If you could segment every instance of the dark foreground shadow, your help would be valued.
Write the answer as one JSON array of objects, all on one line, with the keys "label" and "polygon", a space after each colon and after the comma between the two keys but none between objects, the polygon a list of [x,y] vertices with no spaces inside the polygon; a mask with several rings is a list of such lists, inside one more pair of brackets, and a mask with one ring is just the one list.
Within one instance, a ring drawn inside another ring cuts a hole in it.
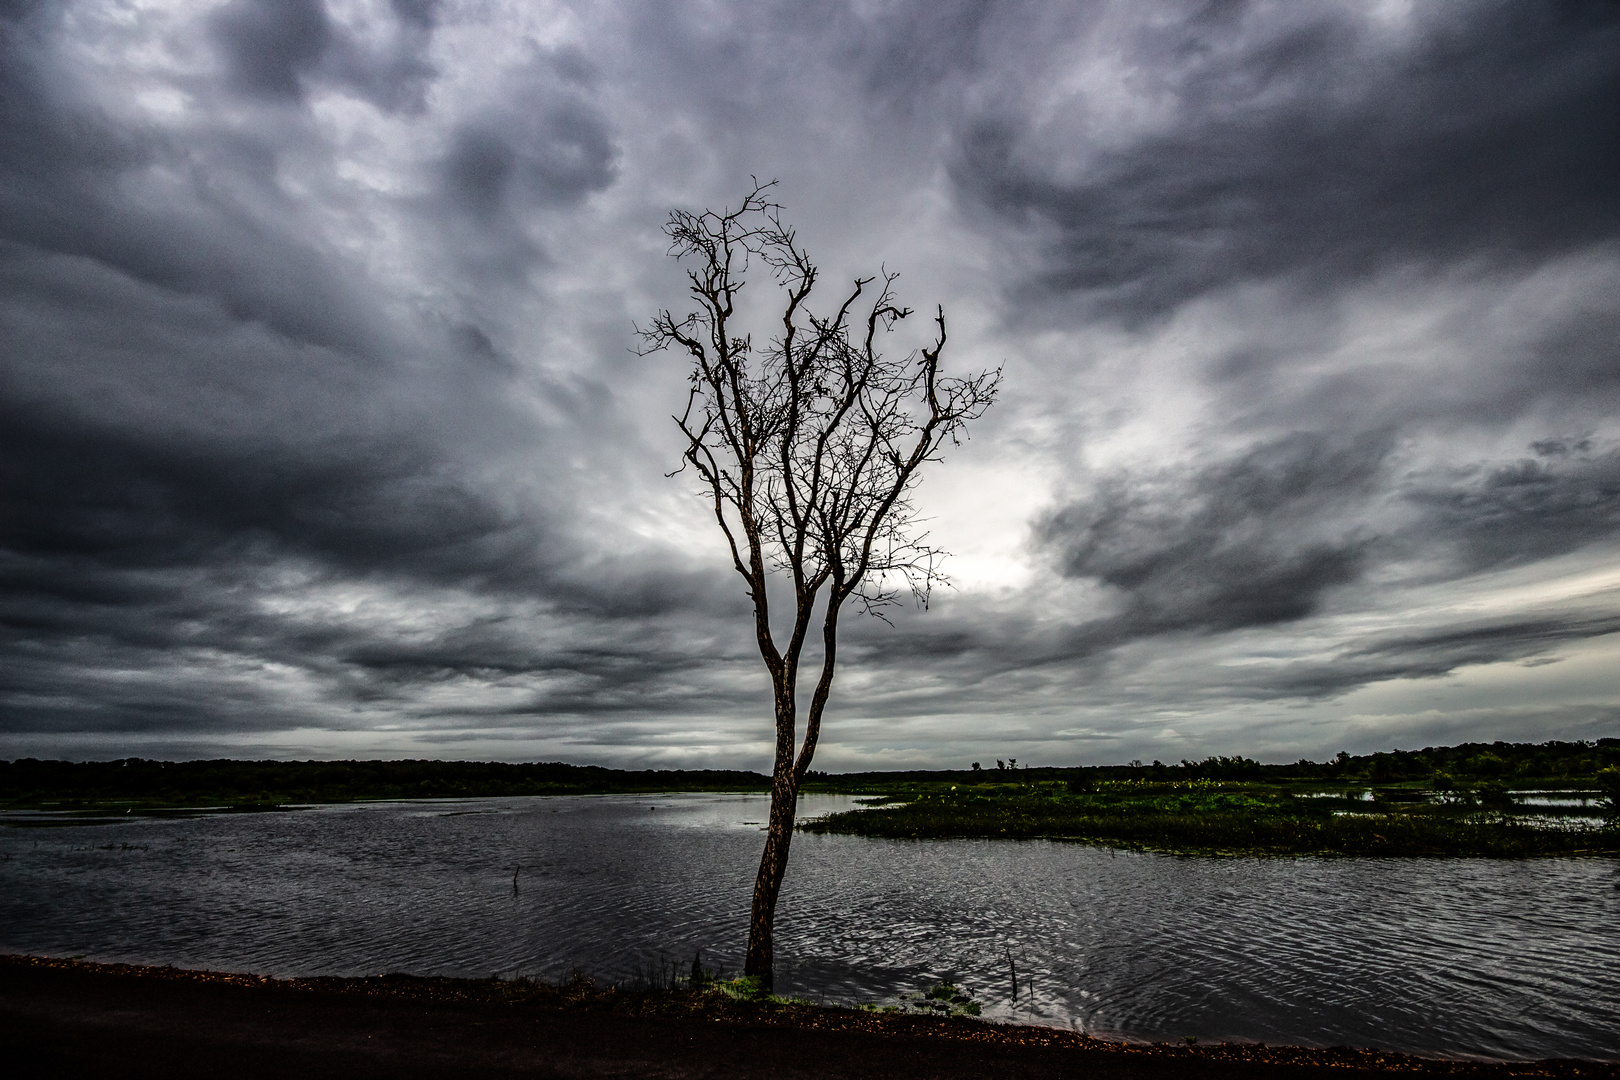
[{"label": "dark foreground shadow", "polygon": [[7,1075],[19,1077],[299,1077],[366,1078],[465,1077],[854,1078],[1162,1078],[1312,1077],[1328,1080],[1396,1071],[1459,1077],[1620,1077],[1620,1064],[1575,1061],[1488,1063],[1442,1061],[1366,1051],[1244,1046],[1128,1046],[1055,1030],[817,1008],[756,1006],[685,993],[624,994],[579,984],[564,988],[477,981],[401,978],[279,981],[236,975],[0,956],[0,1039]]}]

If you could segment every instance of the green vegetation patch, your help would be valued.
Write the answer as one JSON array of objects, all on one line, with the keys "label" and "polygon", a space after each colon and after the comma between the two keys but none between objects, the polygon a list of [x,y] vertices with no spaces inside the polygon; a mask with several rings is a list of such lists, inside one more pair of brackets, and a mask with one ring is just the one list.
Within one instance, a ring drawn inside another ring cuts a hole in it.
[{"label": "green vegetation patch", "polygon": [[1243,781],[1180,781],[1124,780],[1082,785],[1054,782],[963,786],[921,794],[902,804],[846,811],[800,826],[806,831],[890,838],[1068,839],[1136,849],[1189,853],[1294,854],[1316,853],[1367,856],[1476,856],[1509,857],[1620,852],[1620,830],[1587,826],[1549,827],[1531,824],[1482,805],[1476,797],[1439,797],[1411,788],[1369,789],[1327,791]]}]

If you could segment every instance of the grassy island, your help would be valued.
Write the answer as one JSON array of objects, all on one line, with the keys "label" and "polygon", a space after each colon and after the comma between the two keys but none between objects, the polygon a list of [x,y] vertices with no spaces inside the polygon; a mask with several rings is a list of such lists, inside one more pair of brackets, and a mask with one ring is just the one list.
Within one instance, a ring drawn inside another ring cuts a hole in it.
[{"label": "grassy island", "polygon": [[944,774],[865,774],[832,778],[846,791],[870,794],[869,805],[802,825],[806,831],[892,838],[1065,839],[1143,850],[1190,853],[1526,857],[1537,855],[1620,853],[1620,738],[1586,742],[1476,743],[1356,756],[1343,753],[1324,763],[1263,764],[1243,757],[1072,769],[1012,768],[998,760],[996,768]]},{"label": "grassy island", "polygon": [[1319,785],[1248,781],[1130,779],[1084,783],[1057,781],[963,785],[832,815],[800,827],[809,831],[895,838],[1057,838],[1139,849],[1190,853],[1496,856],[1620,853],[1620,829],[1562,822],[1557,814],[1526,815],[1510,790],[1486,789],[1483,799],[1470,790],[1435,792],[1412,784],[1324,789]]}]

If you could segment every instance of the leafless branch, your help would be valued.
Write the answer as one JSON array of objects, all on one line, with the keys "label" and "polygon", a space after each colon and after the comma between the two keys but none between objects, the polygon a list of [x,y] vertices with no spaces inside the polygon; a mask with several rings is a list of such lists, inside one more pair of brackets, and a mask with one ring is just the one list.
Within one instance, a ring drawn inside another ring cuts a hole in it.
[{"label": "leafless branch", "polygon": [[[770,924],[786,858],[797,792],[812,760],[836,665],[837,627],[845,604],[884,620],[904,588],[925,608],[933,587],[947,583],[940,569],[944,554],[917,531],[912,495],[923,467],[989,408],[999,388],[1000,370],[950,378],[939,371],[947,336],[943,307],[935,310],[933,343],[899,357],[885,353],[882,340],[914,313],[895,298],[895,272],[854,279],[820,315],[812,305],[820,275],[770,195],[775,182],[756,182],[735,210],[674,211],[665,226],[671,254],[686,266],[691,308],[681,316],[664,309],[636,331],[641,355],[678,351],[690,365],[688,401],[675,422],[687,441],[679,471],[693,470],[753,603],[758,646],[773,683],[777,740],[770,829],[756,887],[747,972],[770,978]],[[737,300],[753,262],[765,267],[783,295],[780,329],[761,339],[735,326]],[[799,663],[820,603],[823,660],[797,748]],[[772,572],[788,575],[793,585],[793,620],[781,642],[771,626],[765,579]]]}]

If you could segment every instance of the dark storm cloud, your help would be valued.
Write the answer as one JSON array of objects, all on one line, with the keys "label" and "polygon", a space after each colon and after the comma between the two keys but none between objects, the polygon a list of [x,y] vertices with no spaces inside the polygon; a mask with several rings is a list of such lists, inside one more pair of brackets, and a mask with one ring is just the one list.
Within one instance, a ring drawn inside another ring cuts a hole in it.
[{"label": "dark storm cloud", "polygon": [[1483,570],[1557,556],[1620,535],[1620,448],[1597,453],[1589,438],[1549,438],[1532,444],[1535,456],[1493,467],[1473,467],[1448,477],[1423,477],[1406,494],[1424,513],[1424,535],[1453,544],[1466,570]]},{"label": "dark storm cloud", "polygon": [[468,126],[459,131],[445,164],[445,178],[447,189],[453,200],[465,209],[481,218],[491,216],[501,209],[514,171],[516,155],[510,144],[499,134],[486,128]]},{"label": "dark storm cloud", "polygon": [[[1445,581],[1568,554],[1620,536],[1620,450],[1598,451],[1589,438],[1550,438],[1533,443],[1533,457],[1448,472],[1395,475],[1396,446],[1386,434],[1345,441],[1297,433],[1216,464],[1156,474],[1118,474],[1102,478],[1094,495],[1051,511],[1036,524],[1036,536],[1066,576],[1094,580],[1118,592],[1119,610],[1066,630],[1056,653],[1027,652],[1025,662],[1060,663],[1106,651],[1131,641],[1187,632],[1207,634],[1293,622],[1318,614],[1333,589],[1365,586],[1369,574],[1405,560],[1422,560],[1431,579]],[[1323,696],[1390,679],[1436,677],[1466,666],[1536,657],[1559,645],[1620,632],[1620,619],[1580,611],[1476,626],[1444,626],[1420,634],[1348,642],[1331,664],[1297,663],[1242,690],[1258,696]]]},{"label": "dark storm cloud", "polygon": [[1433,633],[1390,638],[1349,650],[1345,658],[1353,663],[1376,663],[1407,676],[1438,676],[1468,665],[1492,663],[1544,656],[1551,649],[1588,638],[1620,632],[1620,616],[1606,615],[1547,619],[1503,620],[1483,625],[1453,628]]},{"label": "dark storm cloud", "polygon": [[[346,726],[348,714],[372,707],[394,717],[419,714],[421,696],[446,685],[459,691],[451,702],[437,709],[436,727],[460,727],[472,721],[529,728],[547,716],[659,712],[672,717],[757,703],[758,687],[739,684],[730,671],[740,657],[726,649],[699,660],[681,651],[667,630],[646,627],[593,640],[583,626],[573,626],[566,641],[537,642],[534,623],[503,615],[450,627],[426,640],[408,642],[390,628],[365,629],[336,622],[304,625],[238,605],[200,603],[206,597],[222,598],[224,582],[193,576],[171,580],[165,602],[148,596],[138,616],[149,624],[145,633],[103,613],[72,634],[9,617],[0,618],[0,645],[9,661],[0,672],[0,697],[7,733],[82,732],[260,733],[316,724]],[[493,698],[479,693],[490,687],[505,688]]]},{"label": "dark storm cloud", "polygon": [[1339,445],[1324,436],[1300,433],[1258,447],[1233,460],[1183,473],[1108,478],[1096,496],[1052,511],[1035,527],[1038,539],[1055,551],[1061,572],[1070,577],[1094,578],[1124,595],[1126,609],[1106,624],[1118,638],[1182,630],[1229,630],[1296,620],[1315,612],[1325,592],[1360,577],[1372,538],[1365,526],[1343,514],[1347,504],[1360,507],[1374,490],[1390,449],[1387,437],[1368,437]]},{"label": "dark storm cloud", "polygon": [[244,92],[294,101],[302,96],[300,80],[324,58],[334,34],[322,0],[232,0],[214,13],[210,25],[229,67],[231,82]]},{"label": "dark storm cloud", "polygon": [[214,11],[208,22],[231,85],[240,92],[273,101],[302,102],[307,80],[320,80],[343,86],[383,109],[421,108],[424,90],[438,72],[422,58],[436,24],[437,4],[420,0],[396,0],[390,7],[397,22],[390,42],[380,49],[367,49],[329,16],[324,0],[233,0]]},{"label": "dark storm cloud", "polygon": [[[1382,319],[1409,317],[1427,304],[1387,304],[1387,293],[1369,304],[1377,313],[1347,326],[1342,314],[1356,303],[1335,292],[1322,304],[1305,303],[1282,319],[1271,320],[1269,311],[1245,312],[1238,345],[1201,349],[1197,359],[1224,426],[1237,434],[1252,427],[1307,424],[1351,429],[1380,425],[1406,437],[1451,442],[1462,431],[1545,431],[1596,430],[1620,409],[1620,313],[1609,299],[1620,286],[1616,258],[1620,247],[1599,245],[1594,251],[1527,274],[1495,289],[1493,276],[1465,281],[1455,289],[1429,286],[1425,299],[1442,312],[1439,332],[1418,331],[1399,360],[1384,351]],[[1592,271],[1590,282],[1568,272],[1571,265]],[[1458,276],[1470,279],[1478,266],[1464,262]],[[1350,347],[1342,339],[1346,331],[1362,339]],[[1336,350],[1335,362],[1322,363],[1322,352]],[[1415,286],[1411,278],[1402,278],[1396,290]]]},{"label": "dark storm cloud", "polygon": [[[622,625],[713,602],[713,576],[657,557],[620,567],[611,554],[583,550],[549,508],[568,497],[544,428],[508,404],[518,380],[568,422],[594,423],[605,395],[587,379],[528,374],[480,327],[451,317],[394,325],[365,279],[282,186],[285,153],[327,153],[301,129],[206,127],[176,135],[117,123],[53,73],[56,14],[42,6],[7,30],[0,102],[0,330],[7,346],[0,381],[0,705],[8,731],[275,730],[312,722],[310,710],[402,698],[412,685],[519,675],[577,680],[568,702],[596,692],[626,695],[668,673],[655,657],[679,653],[635,628],[608,635],[620,645],[534,641],[536,610]],[[392,91],[429,72],[362,50],[320,5],[238,2],[220,9],[207,24],[238,92],[296,104],[311,83],[341,84],[390,107],[404,100]],[[601,118],[578,93],[551,93],[532,116],[517,107],[503,129],[512,162],[502,205],[568,205],[612,180],[614,150]],[[349,592],[431,616],[408,634],[346,618],[325,596]],[[552,480],[538,496],[518,496],[488,456],[510,455]],[[398,3],[399,41],[419,46],[434,29],[435,4]],[[446,595],[464,599],[467,613],[435,615]]]},{"label": "dark storm cloud", "polygon": [[[21,33],[8,39],[6,110],[0,132],[7,146],[0,190],[0,275],[9,360],[1,385],[5,545],[32,558],[51,552],[104,565],[182,565],[259,544],[362,571],[395,565],[430,577],[519,572],[506,554],[469,553],[519,529],[512,517],[454,473],[456,468],[407,418],[377,426],[363,407],[403,374],[399,346],[334,254],[312,239],[273,184],[275,152],[248,137],[206,136],[185,146],[112,128],[96,110],[51,97],[38,66],[47,49],[30,52]],[[325,9],[267,5],[223,8],[218,18],[261,63],[281,71],[323,37],[305,26]],[[143,190],[151,171],[175,170],[197,185]]]},{"label": "dark storm cloud", "polygon": [[[376,628],[352,627],[327,612],[290,620],[265,609],[299,605],[303,591],[354,587],[406,596],[425,587],[457,588],[501,599],[542,594],[568,547],[549,538],[533,514],[519,517],[426,445],[403,438],[316,444],[167,441],[161,431],[115,430],[10,408],[0,410],[0,628],[20,665],[12,669],[8,715],[19,721],[40,711],[33,699],[57,702],[45,712],[71,712],[65,701],[97,702],[96,683],[83,684],[70,674],[90,654],[109,664],[122,656],[132,670],[184,668],[188,649],[251,666],[277,664],[331,674],[347,666],[366,667],[362,654],[378,648]],[[441,651],[427,667],[485,672],[501,666],[501,652],[476,641],[451,649],[462,630],[452,621],[415,648]],[[158,679],[115,691],[122,702],[149,695],[162,702],[189,691]],[[200,716],[216,706],[193,704]]]},{"label": "dark storm cloud", "polygon": [[263,544],[284,553],[312,556],[333,567],[364,573],[387,569],[420,578],[465,582],[472,577],[532,575],[536,535],[434,459],[401,438],[373,445],[354,441],[335,456],[332,447],[166,444],[159,435],[73,426],[62,417],[3,411],[0,544],[19,554],[76,556],[102,566],[186,565]]},{"label": "dark storm cloud", "polygon": [[[0,409],[6,414],[4,475],[11,504],[5,527],[11,542],[32,550],[53,547],[138,563],[165,554],[178,561],[206,555],[230,537],[257,536],[272,544],[356,565],[443,547],[450,536],[499,531],[501,517],[463,489],[451,463],[407,413],[416,407],[398,400],[396,418],[369,413],[364,404],[388,400],[387,385],[404,373],[378,358],[288,337],[225,309],[206,290],[190,296],[133,279],[114,264],[80,254],[54,255],[13,245],[0,248],[0,278],[8,285],[0,312],[12,350],[0,391]],[[291,267],[261,266],[272,274],[286,275]]]},{"label": "dark storm cloud", "polygon": [[0,65],[0,161],[0,242],[12,288],[59,289],[58,303],[71,307],[81,286],[74,274],[36,266],[41,252],[82,258],[168,290],[211,297],[234,316],[262,322],[289,336],[362,354],[376,349],[375,328],[329,254],[300,233],[294,212],[274,183],[276,155],[268,141],[232,133],[207,134],[187,144],[117,125],[92,106],[53,93],[51,78],[42,70],[50,51],[29,45],[48,28],[29,25],[6,35]]},{"label": "dark storm cloud", "polygon": [[1544,336],[1536,342],[1516,376],[1502,380],[1504,394],[1556,396],[1573,405],[1593,404],[1601,408],[1614,408],[1620,393],[1620,310],[1599,300],[1597,304],[1549,327]]},{"label": "dark storm cloud", "polygon": [[[1436,364],[1413,343],[1403,362],[1345,345],[1347,297],[1388,270],[1420,283],[1522,281],[1559,259],[1607,272],[1620,222],[1620,5],[1520,5],[1491,2],[1380,21],[1351,6],[1301,4],[1282,11],[1244,3],[1167,6],[1156,20],[1109,19],[1102,8],[1076,9],[1050,41],[992,22],[958,56],[959,78],[977,78],[980,95],[952,121],[951,178],[962,201],[1011,252],[1010,310],[1061,325],[1111,313],[1135,329],[1234,284],[1262,283],[1289,297],[1284,323],[1266,323],[1267,310],[1212,300],[1214,341],[1193,341],[1182,377],[1198,382],[1210,411],[1203,432],[1181,445],[1195,464],[1166,468],[1149,462],[1075,478],[1084,493],[1034,521],[1036,546],[1063,576],[1103,585],[1104,608],[1043,639],[1010,629],[1005,657],[971,647],[961,654],[986,670],[1093,662],[1126,647],[1216,648],[1221,635],[1307,622],[1320,634],[1337,612],[1376,605],[1393,579],[1446,583],[1595,549],[1619,536],[1612,432],[1595,440],[1548,435],[1518,458],[1462,447],[1477,432],[1605,428],[1620,391],[1620,347],[1612,295],[1576,293],[1567,278],[1525,287],[1517,325],[1483,304],[1436,335],[1458,358]],[[1614,633],[1613,620],[1577,608],[1481,626],[1441,621],[1407,633],[1341,638],[1331,659],[1204,670],[1195,694],[1257,700],[1330,696],[1388,680],[1429,678],[1479,664],[1551,658],[1559,647]],[[1031,59],[997,83],[972,72],[1002,39],[1001,54]]]},{"label": "dark storm cloud", "polygon": [[618,176],[619,150],[610,122],[590,99],[598,76],[585,59],[566,49],[537,57],[513,80],[520,85],[501,100],[458,121],[432,179],[438,194],[427,210],[468,273],[483,281],[526,288],[526,274],[546,261],[543,247],[528,226],[527,219],[536,211],[557,214],[578,206],[585,198],[612,186]]},{"label": "dark storm cloud", "polygon": [[390,7],[401,23],[423,30],[432,30],[437,24],[441,0],[390,0]]},{"label": "dark storm cloud", "polygon": [[1495,620],[1491,622],[1450,626],[1419,634],[1385,636],[1343,649],[1327,661],[1296,662],[1244,686],[1228,686],[1227,692],[1258,699],[1293,696],[1312,698],[1331,697],[1372,684],[1399,679],[1437,679],[1474,666],[1519,661],[1533,664],[1558,663],[1557,649],[1620,632],[1620,615],[1572,614],[1564,617]]},{"label": "dark storm cloud", "polygon": [[509,200],[541,205],[570,205],[614,182],[617,151],[602,117],[583,103],[565,100],[552,106],[537,117],[526,117],[515,132],[511,123],[472,122],[459,128],[444,166],[446,191],[456,205],[479,218],[488,219],[508,208]]},{"label": "dark storm cloud", "polygon": [[[1092,146],[1078,118],[1071,132],[1061,116],[1037,120],[1028,95],[992,96],[996,103],[962,122],[952,175],[965,197],[1017,226],[1030,226],[1044,253],[1034,284],[1053,293],[1085,295],[1118,311],[1149,315],[1225,283],[1289,274],[1296,284],[1333,281],[1408,262],[1437,265],[1472,257],[1511,263],[1536,260],[1620,234],[1620,6],[1595,2],[1525,4],[1496,1],[1414,9],[1411,26],[1390,33],[1335,5],[1300,5],[1284,14],[1243,3],[1187,5],[1136,29],[1120,45],[1132,73],[1122,88],[1174,113],[1121,145]],[[1061,77],[1048,60],[1035,77]]]},{"label": "dark storm cloud", "polygon": [[499,648],[453,624],[416,645],[396,646],[337,624],[320,628],[284,625],[253,611],[287,589],[276,580],[286,572],[340,588],[345,581],[390,589],[456,589],[502,605],[531,601],[580,618],[631,622],[691,610],[736,607],[717,596],[714,575],[651,558],[627,566],[586,550],[551,524],[545,507],[516,502],[436,440],[431,417],[410,412],[378,427],[345,412],[356,403],[340,398],[328,414],[300,408],[299,395],[374,395],[369,379],[344,385],[329,371],[297,371],[285,356],[273,358],[288,384],[248,381],[256,414],[232,416],[234,384],[199,401],[222,415],[179,417],[83,414],[56,402],[43,408],[36,388],[0,383],[0,434],[0,620],[20,633],[107,639],[159,650],[208,640],[218,647],[285,661],[363,663],[357,648],[401,656],[398,666],[480,672],[522,665],[541,671],[548,665],[509,618],[480,623],[483,632],[517,636]]},{"label": "dark storm cloud", "polygon": [[[1129,713],[1332,697],[1361,686],[1502,661],[1547,662],[1618,626],[1594,601],[1486,620],[1402,610],[1384,583],[1402,575],[1439,595],[1462,578],[1599,550],[1620,523],[1620,456],[1609,421],[1620,391],[1620,315],[1598,287],[1620,248],[1613,99],[1620,80],[1614,6],[1471,3],[1382,29],[1352,5],[941,3],[583,4],[557,19],[534,7],[413,1],[229,0],[204,12],[151,10],[140,25],[84,1],[0,6],[0,733],[126,753],[146,734],[217,751],[306,729],[385,750],[552,733],[633,761],[670,743],[745,744],[769,704],[741,590],[699,501],[678,503],[667,423],[681,380],[629,356],[631,320],[681,296],[656,226],[669,205],[720,205],[751,172],[782,176],[791,219],[837,260],[915,268],[917,230],[964,328],[1033,316],[1054,342],[961,335],[974,361],[1021,370],[1004,431],[1061,428],[1077,438],[1015,477],[994,438],[969,448],[1024,509],[1065,497],[1032,524],[1038,563],[886,625],[850,621],[836,706],[858,720],[845,753],[886,752],[913,718],[930,740],[976,710],[1035,729],[1074,707]],[[1143,386],[1084,361],[1105,338],[1178,387],[1187,427],[1121,468],[1085,471],[1092,439],[1119,450]],[[1388,310],[1433,334],[1364,361],[1352,335]],[[1397,264],[1446,317],[1350,295]],[[1155,316],[1205,296],[1190,344],[1152,337],[1179,316],[1093,322],[1096,311]],[[1214,293],[1264,280],[1271,323]],[[1247,641],[1263,654],[1299,626],[1321,638],[1228,665]],[[1095,714],[1083,739],[1117,748],[1121,723]],[[1094,391],[1084,419],[1040,413]],[[981,271],[992,285],[951,293]]]}]

